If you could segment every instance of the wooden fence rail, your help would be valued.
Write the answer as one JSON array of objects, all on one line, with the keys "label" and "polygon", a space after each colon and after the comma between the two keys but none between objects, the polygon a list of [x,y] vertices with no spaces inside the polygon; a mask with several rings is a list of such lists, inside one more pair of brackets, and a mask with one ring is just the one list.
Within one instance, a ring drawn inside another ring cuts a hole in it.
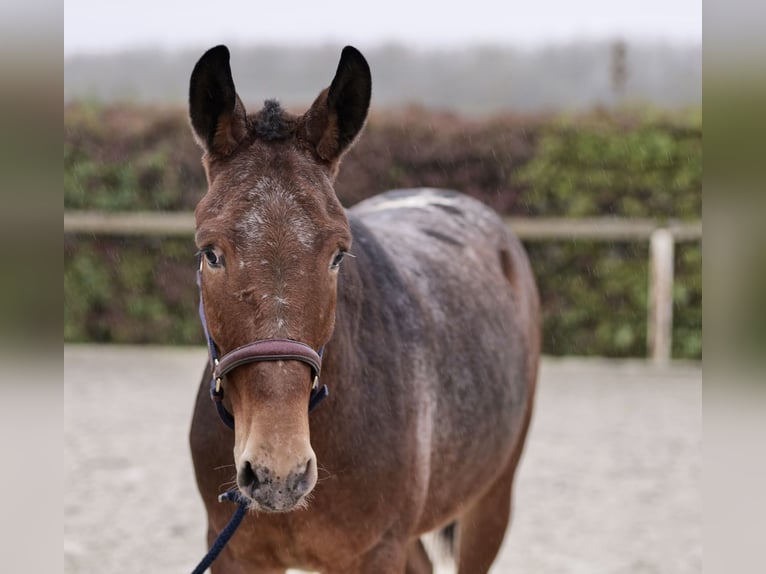
[{"label": "wooden fence rail", "polygon": [[[675,243],[681,241],[702,241],[702,221],[688,222],[668,222],[662,223],[648,219],[602,218],[573,219],[565,218],[529,218],[507,217],[505,221],[523,241],[574,240],[617,241],[648,241],[650,246],[649,255],[649,298],[647,324],[647,339],[649,356],[655,363],[666,363],[671,359],[672,339],[672,303],[674,256]],[[77,212],[64,212],[64,234],[128,236],[188,236],[194,233],[195,225],[193,212],[141,212],[119,213]]]}]

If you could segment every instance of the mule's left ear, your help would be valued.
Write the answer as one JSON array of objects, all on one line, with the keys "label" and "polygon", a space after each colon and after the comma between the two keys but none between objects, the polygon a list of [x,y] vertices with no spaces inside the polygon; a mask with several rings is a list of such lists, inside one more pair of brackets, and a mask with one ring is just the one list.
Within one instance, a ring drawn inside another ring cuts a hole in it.
[{"label": "mule's left ear", "polygon": [[298,135],[312,146],[320,158],[332,164],[348,149],[363,127],[366,119],[371,97],[371,76],[368,63],[358,50],[347,45],[343,50],[335,76],[330,86],[321,92],[311,107],[301,119]]},{"label": "mule's left ear", "polygon": [[230,55],[226,46],[220,45],[207,51],[196,64],[191,76],[189,94],[189,110],[191,123],[198,142],[207,152],[225,156],[232,152],[247,133],[246,111],[236,92],[229,63]]}]

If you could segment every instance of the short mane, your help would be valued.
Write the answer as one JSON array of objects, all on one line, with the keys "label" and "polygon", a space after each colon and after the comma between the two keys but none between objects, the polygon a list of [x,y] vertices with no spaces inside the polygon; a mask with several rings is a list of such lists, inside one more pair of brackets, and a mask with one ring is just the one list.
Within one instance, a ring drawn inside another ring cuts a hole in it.
[{"label": "short mane", "polygon": [[291,135],[294,127],[294,122],[292,117],[284,111],[278,101],[274,99],[269,99],[264,102],[264,108],[255,115],[253,126],[253,130],[256,136],[261,139],[267,141],[276,141],[285,139]]}]

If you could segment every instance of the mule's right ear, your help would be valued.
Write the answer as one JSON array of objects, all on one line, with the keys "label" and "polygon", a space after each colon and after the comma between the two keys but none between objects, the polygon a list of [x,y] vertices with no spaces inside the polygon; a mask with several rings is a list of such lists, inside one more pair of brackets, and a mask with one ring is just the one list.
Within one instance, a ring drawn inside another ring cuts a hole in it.
[{"label": "mule's right ear", "polygon": [[233,151],[245,136],[247,132],[247,122],[245,108],[236,93],[229,62],[230,55],[227,46],[219,45],[207,51],[196,64],[191,76],[189,94],[189,108],[191,124],[197,140],[209,154],[228,155]]}]

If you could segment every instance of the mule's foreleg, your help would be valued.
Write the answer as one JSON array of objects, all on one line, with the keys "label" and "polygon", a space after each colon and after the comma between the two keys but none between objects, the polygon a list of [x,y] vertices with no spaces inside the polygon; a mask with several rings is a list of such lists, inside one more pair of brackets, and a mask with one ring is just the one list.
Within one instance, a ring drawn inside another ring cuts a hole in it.
[{"label": "mule's foreleg", "polygon": [[385,537],[376,545],[343,569],[333,570],[331,574],[369,574],[390,573],[395,574],[407,572],[409,548],[406,540],[401,540]]},{"label": "mule's foreleg", "polygon": [[512,464],[477,502],[458,519],[458,540],[457,570],[458,574],[480,574],[488,572],[501,546],[510,519],[513,478],[516,464]]},{"label": "mule's foreleg", "polygon": [[433,574],[433,566],[421,540],[417,539],[409,545],[407,553],[407,561],[405,573],[408,574]]}]

